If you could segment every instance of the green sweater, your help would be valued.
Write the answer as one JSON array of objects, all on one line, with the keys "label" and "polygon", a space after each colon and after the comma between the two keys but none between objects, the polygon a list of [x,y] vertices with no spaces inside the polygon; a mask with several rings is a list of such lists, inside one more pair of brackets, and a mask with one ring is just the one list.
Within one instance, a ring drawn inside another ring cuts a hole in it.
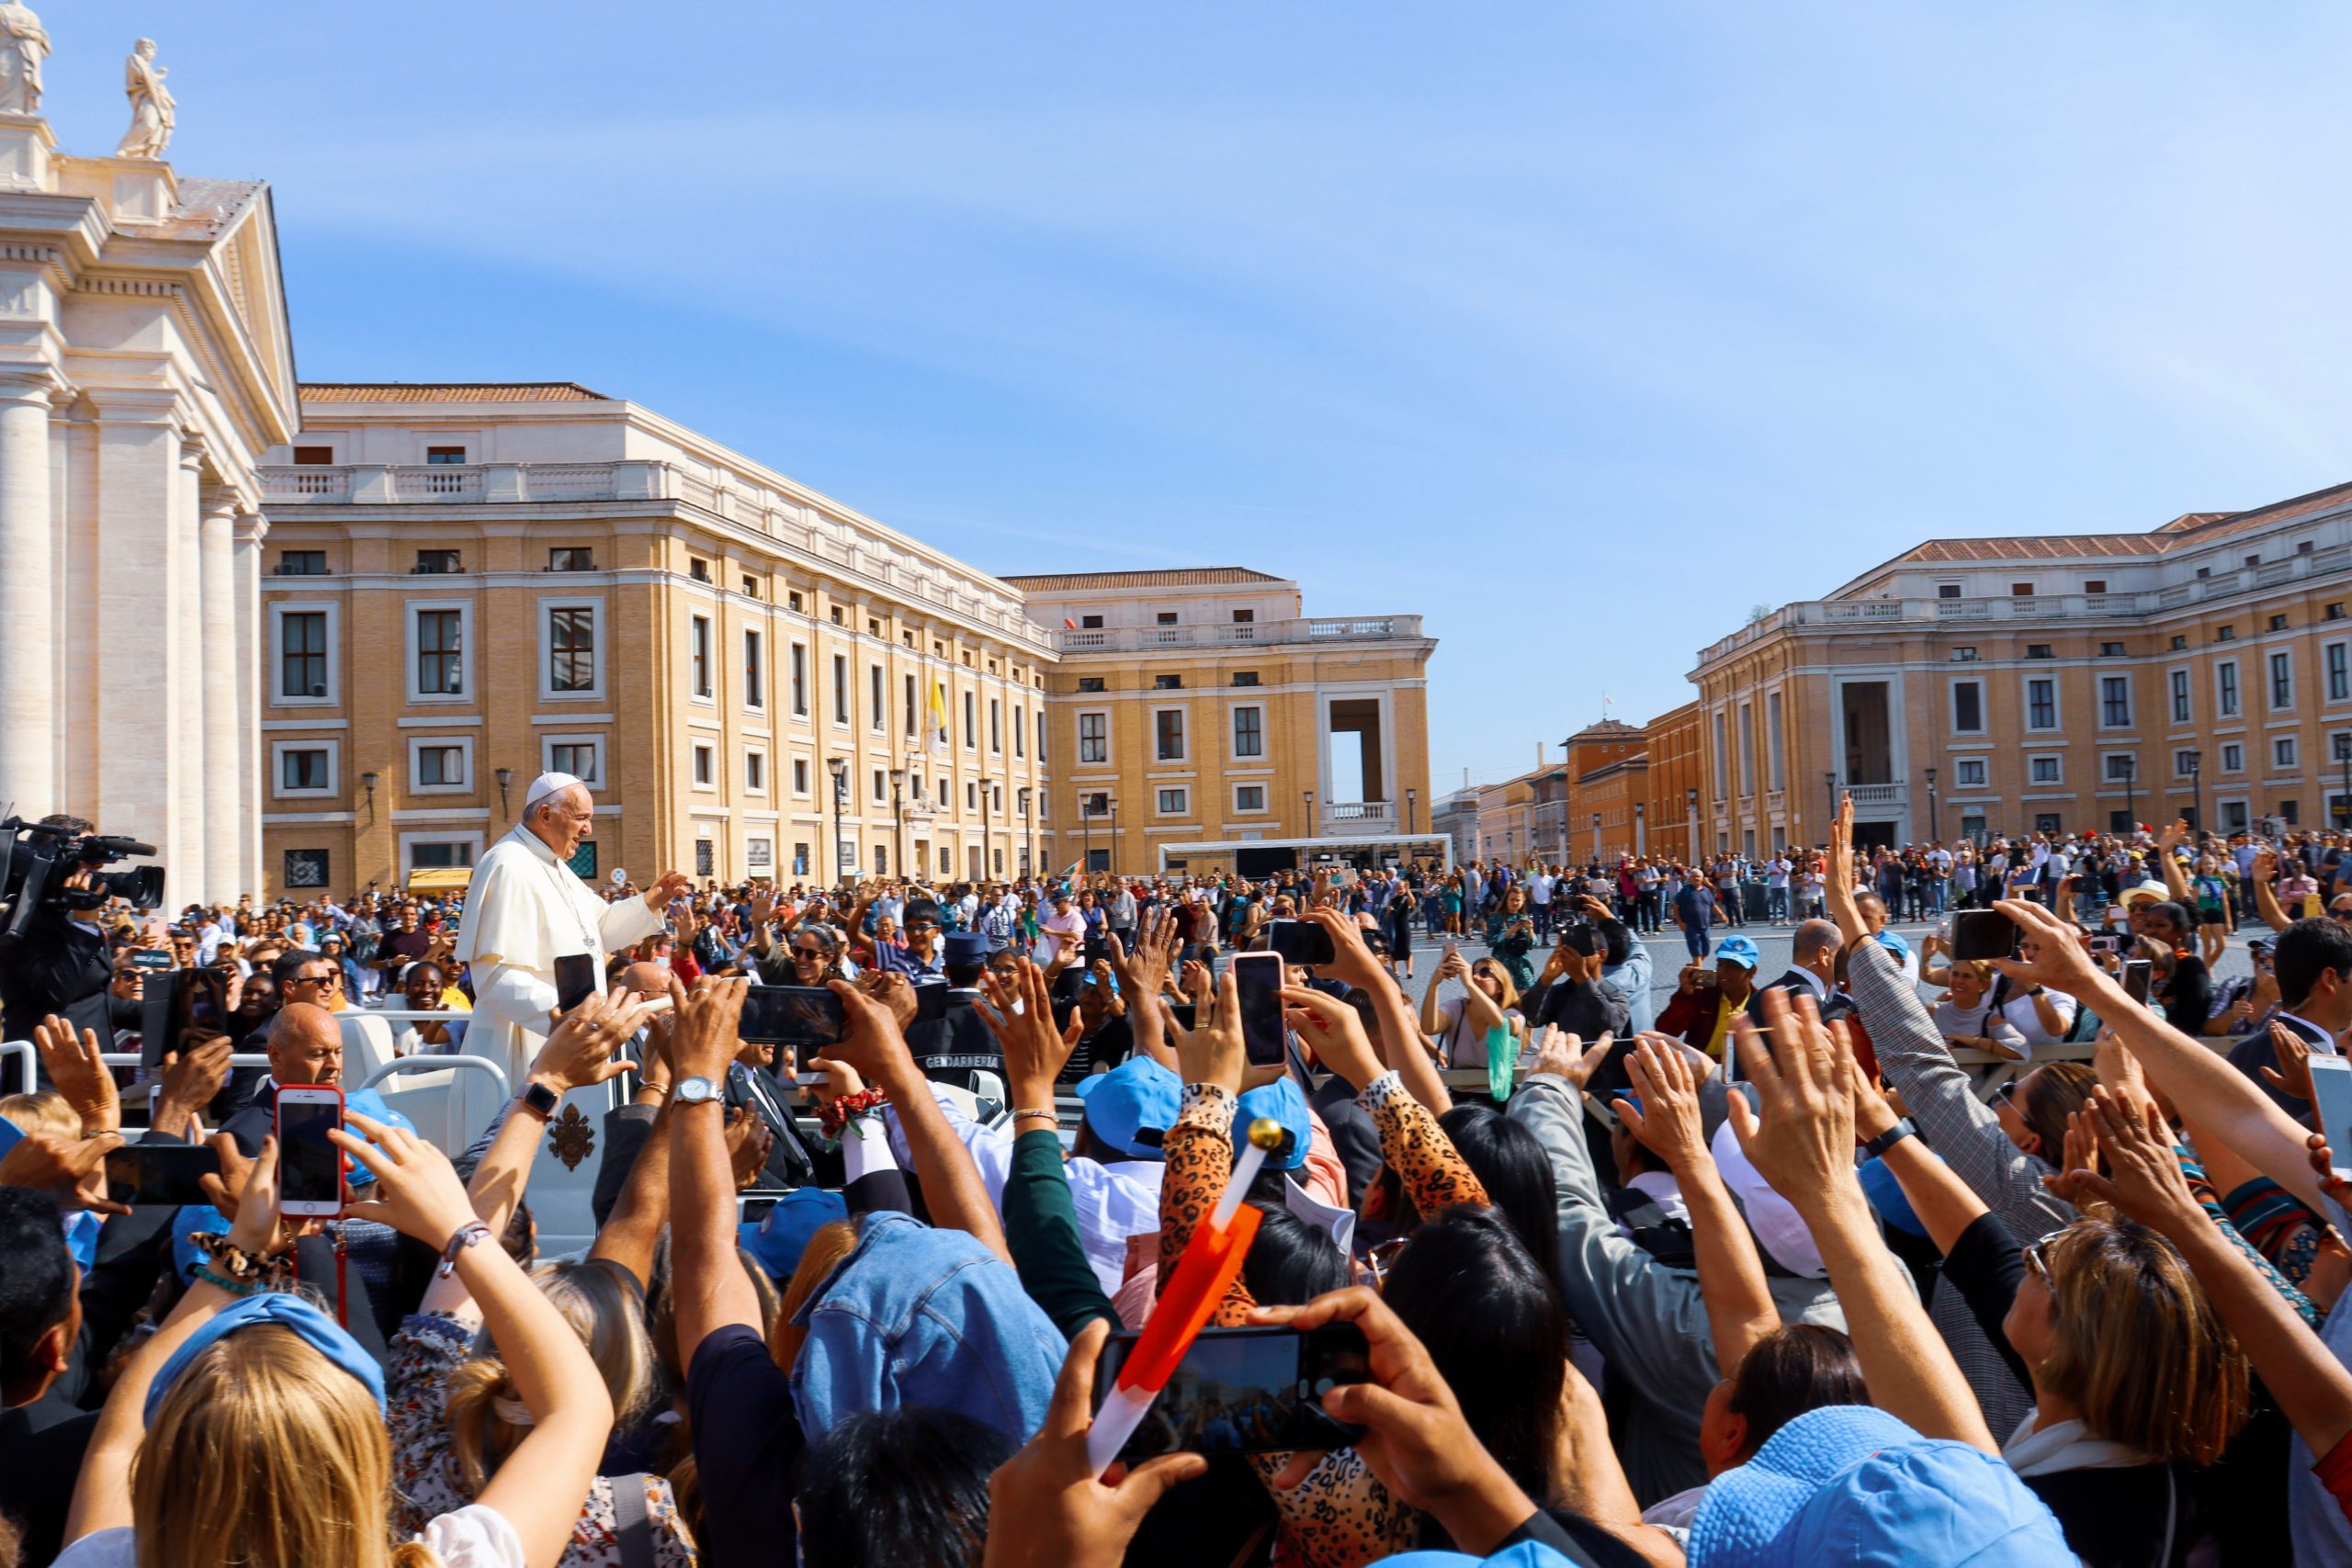
[{"label": "green sweater", "polygon": [[1016,1137],[1001,1202],[1007,1243],[1024,1290],[1067,1337],[1074,1339],[1090,1320],[1101,1315],[1115,1331],[1123,1326],[1086,1254],[1080,1239],[1058,1135],[1053,1129],[1035,1128]]}]

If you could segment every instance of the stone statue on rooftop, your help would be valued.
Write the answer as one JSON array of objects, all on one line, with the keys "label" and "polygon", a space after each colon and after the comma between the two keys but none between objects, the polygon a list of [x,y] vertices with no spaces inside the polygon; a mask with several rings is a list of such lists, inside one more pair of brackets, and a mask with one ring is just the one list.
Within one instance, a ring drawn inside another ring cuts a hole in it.
[{"label": "stone statue on rooftop", "polygon": [[50,40],[36,14],[17,0],[0,0],[0,112],[31,115],[39,113],[42,90],[41,63],[50,51]]},{"label": "stone statue on rooftop", "polygon": [[132,122],[115,154],[119,158],[163,159],[175,127],[175,100],[164,85],[165,69],[155,63],[156,46],[152,39],[140,39],[126,63],[125,89],[132,109]]}]

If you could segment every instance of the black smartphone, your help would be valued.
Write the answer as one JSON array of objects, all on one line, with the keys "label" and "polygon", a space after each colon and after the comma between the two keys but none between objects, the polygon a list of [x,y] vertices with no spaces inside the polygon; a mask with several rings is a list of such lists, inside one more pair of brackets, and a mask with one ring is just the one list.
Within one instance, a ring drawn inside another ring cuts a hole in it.
[{"label": "black smartphone", "polygon": [[590,953],[560,955],[554,961],[559,1012],[567,1013],[596,993],[599,987],[594,957]]},{"label": "black smartphone", "polygon": [[119,1148],[104,1157],[109,1199],[132,1205],[203,1206],[212,1202],[200,1184],[201,1176],[220,1174],[220,1154],[209,1145],[140,1144]]},{"label": "black smartphone", "polygon": [[1189,1032],[1198,1027],[1197,1019],[1198,1004],[1191,1002],[1167,1004],[1176,1025]]},{"label": "black smartphone", "polygon": [[1268,950],[1293,964],[1306,967],[1330,964],[1335,959],[1334,942],[1329,931],[1318,922],[1303,919],[1275,919],[1268,924]]},{"label": "black smartphone", "polygon": [[747,987],[738,1026],[738,1036],[744,1041],[796,1045],[827,1045],[840,1043],[845,1027],[842,999],[828,987],[752,986]]},{"label": "black smartphone", "polygon": [[1997,910],[1963,911],[1953,916],[1951,958],[1959,963],[2017,956],[2019,931],[2007,916]]},{"label": "black smartphone", "polygon": [[[1337,1322],[1306,1333],[1284,1327],[1208,1327],[1200,1333],[1118,1457],[1130,1464],[1171,1452],[1259,1453],[1344,1447],[1360,1438],[1363,1430],[1334,1420],[1321,1410],[1321,1397],[1337,1386],[1371,1381],[1367,1343],[1353,1324]],[[1114,1332],[1106,1342],[1094,1377],[1097,1409],[1139,1337],[1136,1332]]]},{"label": "black smartphone", "polygon": [[2121,984],[2126,993],[2134,1003],[2145,1005],[2149,998],[2152,972],[2152,962],[2144,959],[2126,960],[2122,966]]},{"label": "black smartphone", "polygon": [[145,973],[141,987],[141,1066],[160,1069],[165,1055],[184,1051],[187,1036],[206,1037],[225,1032],[227,1019],[226,976],[215,969],[191,968]]},{"label": "black smartphone", "polygon": [[1279,993],[1283,978],[1283,960],[1271,952],[1237,954],[1229,965],[1237,986],[1239,1016],[1247,1059],[1252,1066],[1276,1066],[1285,1061],[1285,1032]]},{"label": "black smartphone", "polygon": [[930,983],[915,983],[912,987],[916,1003],[914,1021],[918,1022],[944,1019],[947,1012],[949,987],[942,981]]}]

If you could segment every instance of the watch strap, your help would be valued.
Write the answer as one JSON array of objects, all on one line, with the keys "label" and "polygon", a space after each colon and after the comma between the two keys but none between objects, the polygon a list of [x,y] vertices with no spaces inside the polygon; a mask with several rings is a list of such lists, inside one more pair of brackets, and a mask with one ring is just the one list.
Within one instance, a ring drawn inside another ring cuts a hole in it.
[{"label": "watch strap", "polygon": [[1901,1141],[1916,1134],[1917,1128],[1908,1117],[1897,1120],[1894,1125],[1864,1144],[1863,1152],[1866,1157],[1878,1158]]}]

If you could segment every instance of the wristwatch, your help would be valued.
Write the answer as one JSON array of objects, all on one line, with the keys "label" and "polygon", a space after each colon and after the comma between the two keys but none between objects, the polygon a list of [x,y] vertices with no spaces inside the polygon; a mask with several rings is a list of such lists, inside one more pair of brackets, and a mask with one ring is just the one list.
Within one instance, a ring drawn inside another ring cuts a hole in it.
[{"label": "wristwatch", "polygon": [[539,1116],[543,1121],[552,1119],[560,1102],[560,1096],[546,1086],[536,1082],[528,1083],[519,1099],[523,1107]]},{"label": "wristwatch", "polygon": [[684,1078],[676,1085],[673,1098],[678,1103],[690,1105],[718,1100],[721,1095],[721,1086],[708,1077],[696,1076]]},{"label": "wristwatch", "polygon": [[1866,1157],[1879,1157],[1905,1138],[1915,1135],[1917,1128],[1909,1118],[1898,1119],[1894,1126],[1866,1142],[1862,1146]]}]

